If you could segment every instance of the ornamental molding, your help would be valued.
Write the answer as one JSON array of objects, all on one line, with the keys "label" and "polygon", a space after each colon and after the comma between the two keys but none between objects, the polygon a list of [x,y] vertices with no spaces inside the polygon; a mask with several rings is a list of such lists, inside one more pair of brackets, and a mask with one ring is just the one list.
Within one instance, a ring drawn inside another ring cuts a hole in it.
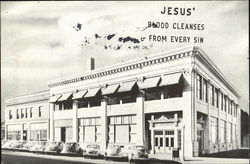
[{"label": "ornamental molding", "polygon": [[78,77],[70,77],[52,81],[48,83],[49,88],[77,82],[106,76],[120,73],[124,72],[138,69],[142,69],[146,67],[165,63],[183,58],[192,56],[194,47],[190,48],[186,50],[168,54],[166,53],[162,53],[159,55],[145,57],[138,59],[135,61],[130,61],[126,63],[125,64],[121,63],[118,65],[111,66],[107,68],[100,69],[81,75],[75,75]]}]

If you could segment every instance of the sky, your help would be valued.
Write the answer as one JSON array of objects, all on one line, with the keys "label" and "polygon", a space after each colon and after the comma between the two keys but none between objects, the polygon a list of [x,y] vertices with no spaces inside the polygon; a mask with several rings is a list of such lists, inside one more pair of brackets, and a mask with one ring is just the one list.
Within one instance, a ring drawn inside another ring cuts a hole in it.
[{"label": "sky", "polygon": [[[248,1],[230,1],[176,2],[172,1],[168,2],[164,1],[150,2],[135,2],[129,1],[121,2],[117,1],[105,2],[98,1],[90,2],[68,1],[61,2],[45,1],[7,2],[1,2],[1,119],[4,119],[4,100],[8,97],[19,95],[30,92],[48,89],[48,81],[75,74],[85,72],[88,68],[86,64],[89,57],[94,57],[96,62],[96,68],[99,68],[136,58],[180,47],[192,45],[202,46],[202,48],[216,64],[241,95],[240,104],[241,108],[245,110],[249,110],[249,92],[249,65],[248,52],[249,54],[248,39],[249,34],[248,27]],[[193,38],[200,37],[204,38],[204,43],[192,43],[170,42],[170,36],[180,36]],[[203,24],[204,30],[173,29],[173,23],[182,24]],[[161,36],[168,36],[167,42],[156,42],[148,39],[150,35]],[[164,22],[166,26],[163,28],[148,28],[148,22]],[[172,7],[171,13],[162,14],[161,12],[165,6],[167,8]],[[174,15],[173,8],[177,8],[178,14]],[[188,15],[188,10],[191,10],[191,15]]]}]

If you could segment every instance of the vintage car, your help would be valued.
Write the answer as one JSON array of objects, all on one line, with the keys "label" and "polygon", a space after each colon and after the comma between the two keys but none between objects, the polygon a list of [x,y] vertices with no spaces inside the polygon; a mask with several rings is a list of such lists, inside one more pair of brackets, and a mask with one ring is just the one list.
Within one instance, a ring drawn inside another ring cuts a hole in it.
[{"label": "vintage car", "polygon": [[29,142],[25,142],[27,143],[23,144],[23,146],[15,149],[15,150],[22,151],[29,151],[30,148],[36,144],[37,144],[37,141],[31,141]]},{"label": "vintage car", "polygon": [[104,155],[105,160],[109,159],[110,158],[127,158],[127,154],[124,150],[124,145],[109,145],[105,153],[105,157]]},{"label": "vintage car", "polygon": [[49,142],[47,146],[45,148],[44,153],[49,154],[58,154],[62,151],[63,147],[63,144],[65,143],[58,141],[60,142],[58,142],[52,141],[54,142]]},{"label": "vintage car", "polygon": [[8,141],[1,146],[2,149],[10,149],[12,144],[16,141],[11,141],[13,140],[9,141]]},{"label": "vintage car", "polygon": [[47,142],[45,141],[40,141],[38,142],[29,148],[29,151],[35,153],[43,153],[45,148],[47,144]]},{"label": "vintage car", "polygon": [[15,150],[19,148],[22,148],[23,146],[26,142],[24,141],[15,141],[11,144],[10,149]]},{"label": "vintage car", "polygon": [[79,143],[75,142],[68,142],[64,144],[63,147],[62,151],[60,153],[64,155],[69,155],[78,156],[82,156],[83,152],[82,148],[80,147]]},{"label": "vintage car", "polygon": [[102,152],[99,145],[97,144],[88,144],[83,151],[83,156],[86,157],[100,157],[104,156],[104,152]]},{"label": "vintage car", "polygon": [[148,159],[148,155],[147,150],[144,146],[136,145],[134,146],[132,146],[128,147],[128,161],[130,162],[131,160],[144,159]]}]

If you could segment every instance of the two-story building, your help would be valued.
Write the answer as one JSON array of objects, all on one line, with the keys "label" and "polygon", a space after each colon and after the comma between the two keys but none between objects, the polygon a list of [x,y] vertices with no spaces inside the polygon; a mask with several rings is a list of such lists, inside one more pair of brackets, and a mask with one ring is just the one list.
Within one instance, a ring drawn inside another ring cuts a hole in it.
[{"label": "two-story building", "polygon": [[[173,148],[179,148],[181,156],[189,157],[207,153],[210,153],[235,149],[240,145],[240,114],[238,105],[239,95],[231,84],[214,63],[202,49],[197,47],[188,47],[149,56],[90,71],[85,73],[50,81],[48,83],[50,97],[48,101],[44,100],[49,106],[43,108],[50,111],[47,120],[47,134],[51,141],[76,141],[84,144],[91,143],[99,143],[104,150],[110,144],[116,144],[129,145],[133,144],[146,146],[152,153],[166,154],[171,153]],[[6,127],[12,121],[14,126],[22,132],[25,122],[18,121],[16,125],[16,119],[6,121]],[[21,107],[15,106],[11,108],[7,105],[6,117],[10,116],[9,110],[26,109],[26,107]]]}]

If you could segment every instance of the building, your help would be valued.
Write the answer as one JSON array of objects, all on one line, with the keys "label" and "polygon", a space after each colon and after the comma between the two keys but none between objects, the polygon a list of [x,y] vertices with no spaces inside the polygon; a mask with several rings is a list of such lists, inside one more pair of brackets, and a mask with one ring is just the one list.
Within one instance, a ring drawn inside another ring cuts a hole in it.
[{"label": "building", "polygon": [[27,94],[6,99],[5,104],[6,105],[5,112],[5,122],[6,136],[5,136],[7,140],[16,140],[33,141],[37,140],[38,141],[47,141],[49,134],[49,105],[48,101],[49,99],[49,90],[44,90],[46,91],[41,91]]},{"label": "building", "polygon": [[[91,143],[98,143],[104,149],[110,144],[120,144],[127,145],[134,144],[147,146],[151,153],[167,154],[171,152],[173,148],[179,148],[181,156],[189,157],[196,156],[203,154],[236,149],[240,144],[240,113],[238,105],[239,94],[237,92],[226,78],[203,50],[198,47],[190,47],[161,53],[90,71],[85,73],[50,81],[48,83],[50,97],[48,101],[44,100],[44,104],[49,103],[49,115],[49,123],[48,132],[50,141],[76,141],[84,144]],[[19,126],[24,123],[19,121]],[[9,120],[5,123],[9,125]],[[14,109],[18,109],[15,105]]]}]

